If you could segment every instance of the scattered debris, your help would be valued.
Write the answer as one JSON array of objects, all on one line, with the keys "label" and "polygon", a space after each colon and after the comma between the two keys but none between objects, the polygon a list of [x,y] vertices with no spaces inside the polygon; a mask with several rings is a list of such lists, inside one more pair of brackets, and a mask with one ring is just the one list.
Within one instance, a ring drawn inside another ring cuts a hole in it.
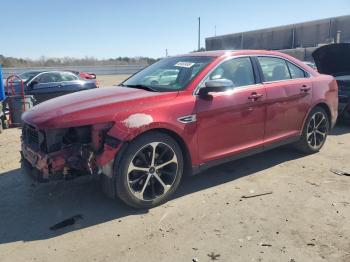
[{"label": "scattered debris", "polygon": [[218,260],[218,259],[220,256],[220,254],[216,254],[213,252],[209,253],[211,254],[207,254],[207,255],[212,261],[217,260]]},{"label": "scattered debris", "polygon": [[263,243],[260,245],[266,247],[271,247],[273,245],[269,244]]},{"label": "scattered debris", "polygon": [[56,224],[51,227],[50,226],[50,230],[54,230],[54,231],[65,227],[68,226],[74,225],[75,224],[77,220],[82,219],[83,219],[83,216],[80,214],[73,216]]},{"label": "scattered debris", "polygon": [[192,249],[196,251],[199,249],[194,247]]},{"label": "scattered debris", "polygon": [[316,183],[308,181],[305,182],[307,183],[314,186],[319,187],[320,185]]},{"label": "scattered debris", "polygon": [[330,169],[331,172],[337,175],[342,176],[350,176],[350,173],[335,169]]},{"label": "scattered debris", "polygon": [[192,261],[193,262],[197,262],[200,261],[196,258],[193,258]]},{"label": "scattered debris", "polygon": [[256,197],[272,194],[273,192],[271,191],[269,192],[257,194],[254,194],[244,195],[240,198],[243,198],[245,199],[250,198]]},{"label": "scattered debris", "polygon": [[315,244],[313,243],[307,243],[307,246],[315,246]]}]

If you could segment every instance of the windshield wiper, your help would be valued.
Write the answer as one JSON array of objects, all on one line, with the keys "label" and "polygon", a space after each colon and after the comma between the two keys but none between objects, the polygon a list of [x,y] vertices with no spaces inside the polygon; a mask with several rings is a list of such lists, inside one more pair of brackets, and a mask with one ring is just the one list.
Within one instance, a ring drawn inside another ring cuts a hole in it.
[{"label": "windshield wiper", "polygon": [[153,91],[153,92],[158,91],[148,86],[140,84],[134,85],[128,85],[120,84],[123,86],[131,88],[144,89],[142,90]]}]

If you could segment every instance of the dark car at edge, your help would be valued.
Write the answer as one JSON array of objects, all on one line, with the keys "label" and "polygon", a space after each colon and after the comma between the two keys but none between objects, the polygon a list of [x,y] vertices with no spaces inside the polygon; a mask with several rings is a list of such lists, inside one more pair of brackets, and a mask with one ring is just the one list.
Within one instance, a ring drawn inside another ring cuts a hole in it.
[{"label": "dark car at edge", "polygon": [[322,74],[326,74],[334,76],[338,84],[339,92],[338,90],[339,102],[339,119],[343,120],[350,121],[350,43],[341,43],[339,44],[332,44],[323,46],[317,49],[313,54],[314,59],[317,66],[318,71]]}]

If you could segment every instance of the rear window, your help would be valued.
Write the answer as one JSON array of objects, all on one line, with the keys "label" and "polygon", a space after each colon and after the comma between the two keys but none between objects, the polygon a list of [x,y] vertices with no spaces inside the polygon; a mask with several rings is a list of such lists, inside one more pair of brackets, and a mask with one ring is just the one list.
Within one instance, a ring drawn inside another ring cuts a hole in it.
[{"label": "rear window", "polygon": [[265,82],[275,81],[286,80],[291,79],[287,65],[285,60],[283,59],[272,57],[258,57],[258,60],[262,69],[262,70],[264,77]]},{"label": "rear window", "polygon": [[68,72],[62,72],[60,73],[61,77],[61,81],[71,81],[78,80],[78,77],[72,73]]},{"label": "rear window", "polygon": [[293,79],[302,78],[304,78],[306,74],[305,73],[304,71],[295,65],[289,62],[287,62],[290,72],[291,75]]}]

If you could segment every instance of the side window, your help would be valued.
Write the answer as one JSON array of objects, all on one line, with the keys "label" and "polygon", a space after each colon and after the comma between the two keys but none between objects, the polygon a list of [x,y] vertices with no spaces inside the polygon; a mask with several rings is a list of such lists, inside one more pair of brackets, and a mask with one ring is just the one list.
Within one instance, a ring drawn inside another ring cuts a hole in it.
[{"label": "side window", "polygon": [[258,57],[258,60],[262,69],[262,70],[264,77],[265,82],[274,81],[284,80],[291,79],[289,71],[285,60],[283,59],[272,57]]},{"label": "side window", "polygon": [[78,77],[73,74],[69,72],[62,72],[60,73],[61,81],[73,81],[78,80]]},{"label": "side window", "polygon": [[253,68],[249,57],[242,57],[240,58],[234,58],[230,60],[224,62],[220,65],[209,75],[209,79],[212,80],[223,79],[227,79],[232,81],[235,87],[250,85],[255,84],[255,80]]},{"label": "side window", "polygon": [[35,79],[38,83],[43,83],[41,84],[47,83],[58,82],[62,81],[59,79],[61,79],[59,74],[57,73],[45,73],[39,76]]},{"label": "side window", "polygon": [[305,78],[305,72],[301,69],[293,64],[289,62],[287,62],[289,69],[291,75],[293,79],[301,78]]},{"label": "side window", "polygon": [[37,77],[37,79],[34,79],[39,83],[48,83],[53,82],[52,79],[52,77],[50,73],[45,73]]}]

